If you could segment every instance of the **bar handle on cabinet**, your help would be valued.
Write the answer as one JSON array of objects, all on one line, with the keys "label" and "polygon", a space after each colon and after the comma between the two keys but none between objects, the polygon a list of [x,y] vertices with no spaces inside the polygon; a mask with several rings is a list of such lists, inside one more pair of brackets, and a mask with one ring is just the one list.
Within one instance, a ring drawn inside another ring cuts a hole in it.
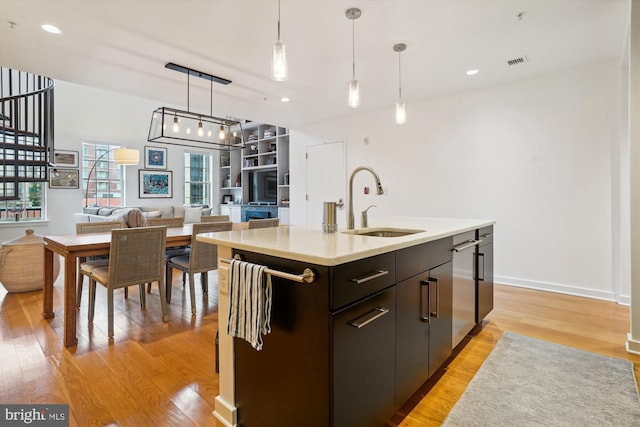
[{"label": "bar handle on cabinet", "polygon": [[357,284],[361,284],[366,282],[383,276],[389,274],[389,270],[376,270],[366,275],[356,278],[351,279],[351,282],[353,282]]},{"label": "bar handle on cabinet", "polygon": [[468,240],[468,241],[453,248],[454,253],[455,252],[460,252],[469,248],[479,245],[482,241],[483,240],[477,239],[475,240]]},{"label": "bar handle on cabinet", "polygon": [[433,312],[431,309],[431,285],[429,285],[429,314],[431,317],[438,318],[439,316],[439,300],[440,302],[439,294],[439,290],[440,288],[439,283],[439,279],[437,278],[432,278],[430,277],[426,280],[430,283],[434,283],[435,285],[435,294],[436,292],[435,301],[435,309]]},{"label": "bar handle on cabinet", "polygon": [[376,307],[374,309],[362,316],[348,323],[351,324],[350,325],[359,329],[371,323],[381,317],[389,313],[390,310],[388,308]]},{"label": "bar handle on cabinet", "polygon": [[[485,280],[484,277],[485,270],[484,265],[485,267],[484,258],[484,254],[482,253],[478,253],[478,279],[479,281],[483,281]],[[480,268],[482,271],[482,273],[480,273]],[[482,260],[480,260],[480,257],[482,257]]]},{"label": "bar handle on cabinet", "polygon": [[[429,323],[430,319],[429,317],[430,297],[430,282],[421,280],[420,283],[420,320],[425,323]],[[424,299],[425,294],[426,294],[426,304],[424,304],[425,297]],[[424,306],[426,305],[427,309],[425,314]],[[426,293],[424,291],[426,286]]]}]

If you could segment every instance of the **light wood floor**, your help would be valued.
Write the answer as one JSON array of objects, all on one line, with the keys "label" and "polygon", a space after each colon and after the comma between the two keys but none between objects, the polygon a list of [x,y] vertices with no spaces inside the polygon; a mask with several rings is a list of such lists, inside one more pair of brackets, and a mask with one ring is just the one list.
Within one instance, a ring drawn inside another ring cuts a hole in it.
[{"label": "light wood floor", "polygon": [[[70,350],[62,348],[62,286],[59,278],[55,288],[56,318],[48,321],[41,318],[41,292],[9,294],[0,286],[0,403],[70,403],[70,426],[223,426],[211,415],[218,390],[217,376],[214,372],[214,340],[217,327],[216,275],[210,278],[212,285],[208,297],[204,297],[197,285],[197,316],[193,320],[179,274],[175,276],[169,323],[165,325],[161,320],[156,288],[147,298],[147,312],[140,311],[137,290],[133,287],[127,300],[117,291],[115,301],[115,344],[108,345],[106,330],[106,299],[105,290],[99,288],[93,327],[87,323],[86,294],[79,312],[78,332],[79,344]],[[441,423],[504,331],[510,331],[607,355],[633,360],[636,365],[636,378],[640,372],[640,358],[626,353],[624,347],[629,321],[629,309],[614,303],[496,285],[495,309],[488,317],[483,330],[472,338],[444,372],[439,381],[428,390],[424,386],[390,421],[387,426],[436,426]]]}]

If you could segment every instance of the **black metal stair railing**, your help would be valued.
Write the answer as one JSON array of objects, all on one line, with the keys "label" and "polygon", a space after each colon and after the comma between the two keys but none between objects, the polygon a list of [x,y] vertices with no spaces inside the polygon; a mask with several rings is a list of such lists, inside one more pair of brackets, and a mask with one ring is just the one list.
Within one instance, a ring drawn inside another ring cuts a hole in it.
[{"label": "black metal stair railing", "polygon": [[7,68],[0,67],[0,201],[19,200],[18,185],[23,182],[47,182],[49,160],[53,158],[54,142],[54,81],[50,78]]}]

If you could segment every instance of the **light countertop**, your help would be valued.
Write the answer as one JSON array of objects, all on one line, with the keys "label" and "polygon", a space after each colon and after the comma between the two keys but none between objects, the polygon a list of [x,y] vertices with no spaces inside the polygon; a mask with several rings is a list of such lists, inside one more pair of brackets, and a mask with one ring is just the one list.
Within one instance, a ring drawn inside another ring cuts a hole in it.
[{"label": "light countertop", "polygon": [[334,233],[324,233],[321,225],[296,225],[257,229],[198,234],[197,240],[233,248],[245,250],[325,266],[333,266],[436,240],[494,224],[494,220],[446,218],[412,217],[390,217],[370,219],[369,230],[384,227],[403,229],[425,230],[426,231],[399,237],[381,237],[357,235],[344,233],[349,230],[340,230]]}]

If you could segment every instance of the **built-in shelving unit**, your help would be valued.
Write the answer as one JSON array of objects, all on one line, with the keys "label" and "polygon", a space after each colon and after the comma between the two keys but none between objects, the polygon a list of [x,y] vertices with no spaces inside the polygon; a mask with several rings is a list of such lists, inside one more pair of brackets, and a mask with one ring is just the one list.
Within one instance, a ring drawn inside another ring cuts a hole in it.
[{"label": "built-in shelving unit", "polygon": [[289,208],[289,132],[287,128],[269,124],[250,122],[242,124],[242,128],[233,129],[232,144],[239,147],[244,143],[244,148],[229,151],[221,154],[219,174],[220,188],[221,214],[236,214],[229,211],[236,206],[225,203],[230,200],[237,205],[253,205],[263,201],[257,200],[251,193],[250,179],[254,173],[272,171],[268,179],[276,178],[275,189],[277,198],[269,204],[262,204],[262,206],[273,206],[277,216],[282,216],[284,222],[288,223],[288,211],[281,210]]}]

